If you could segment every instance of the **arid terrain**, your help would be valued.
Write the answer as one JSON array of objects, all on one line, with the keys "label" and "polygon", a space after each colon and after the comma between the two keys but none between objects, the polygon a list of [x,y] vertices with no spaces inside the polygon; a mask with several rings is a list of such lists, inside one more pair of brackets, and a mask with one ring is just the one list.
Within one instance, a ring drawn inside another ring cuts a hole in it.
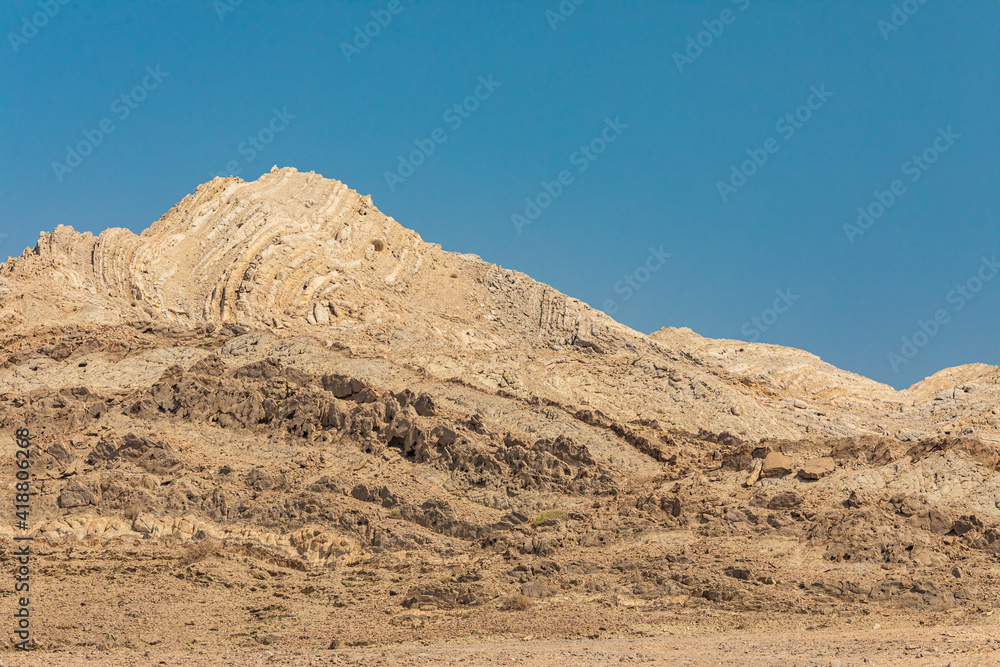
[{"label": "arid terrain", "polygon": [[[14,498],[15,429],[27,426],[33,436],[32,654],[14,652],[14,575],[0,588],[10,640],[0,657],[5,665],[357,664],[1000,665],[1000,474],[1000,368],[980,364],[947,369],[903,391],[836,368],[803,350],[701,337],[687,329],[666,328],[647,336],[527,276],[424,241],[338,181],[284,167],[251,182],[218,178],[199,187],[140,235],[118,228],[93,236],[61,226],[0,267],[0,440],[6,498]],[[1,525],[3,571],[14,570],[12,499]]]}]

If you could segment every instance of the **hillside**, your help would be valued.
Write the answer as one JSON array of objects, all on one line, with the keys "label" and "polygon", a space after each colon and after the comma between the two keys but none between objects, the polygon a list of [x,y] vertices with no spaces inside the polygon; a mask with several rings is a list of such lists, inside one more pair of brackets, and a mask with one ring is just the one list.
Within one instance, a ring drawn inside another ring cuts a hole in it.
[{"label": "hillside", "polygon": [[[210,648],[345,646],[483,637],[599,638],[744,629],[853,626],[982,623],[997,602],[1000,546],[1000,369],[980,364],[944,370],[902,392],[837,368],[806,352],[769,345],[703,338],[687,329],[664,329],[647,336],[523,274],[425,242],[341,182],[284,167],[251,182],[221,177],[199,187],[139,235],[115,228],[94,236],[61,226],[0,267],[0,396],[4,456],[14,461],[14,429],[27,424],[35,438],[33,525],[40,565],[39,648],[54,652],[94,646],[110,651],[184,650],[195,641]],[[0,531],[9,548],[15,531],[12,518]]]}]

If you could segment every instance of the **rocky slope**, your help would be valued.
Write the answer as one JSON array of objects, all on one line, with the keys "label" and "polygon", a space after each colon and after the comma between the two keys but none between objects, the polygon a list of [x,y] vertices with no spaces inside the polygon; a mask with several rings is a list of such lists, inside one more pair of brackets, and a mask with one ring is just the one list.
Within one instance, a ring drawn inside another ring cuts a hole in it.
[{"label": "rocky slope", "polygon": [[[998,592],[1000,373],[980,364],[943,371],[902,392],[833,367],[798,349],[703,338],[685,329],[664,329],[648,337],[522,274],[426,243],[339,182],[285,168],[251,182],[218,178],[198,188],[140,235],[114,228],[94,237],[62,226],[0,267],[0,418],[4,456],[13,461],[13,429],[27,424],[36,439],[33,527],[49,586],[40,615],[42,646],[176,647],[196,640],[220,645],[396,641],[513,632],[547,636],[627,634],[670,625],[694,628],[716,613],[749,627],[767,627],[790,614],[974,619],[991,612]],[[112,611],[66,613],[67,600],[117,598]],[[16,534],[12,522],[0,528],[4,540]],[[159,602],[142,604],[153,588]]]}]

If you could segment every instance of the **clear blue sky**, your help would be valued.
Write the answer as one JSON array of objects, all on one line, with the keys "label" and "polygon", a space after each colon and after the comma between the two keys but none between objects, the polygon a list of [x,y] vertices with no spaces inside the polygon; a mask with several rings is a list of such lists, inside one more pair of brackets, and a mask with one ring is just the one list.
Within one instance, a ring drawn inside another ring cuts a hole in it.
[{"label": "clear blue sky", "polygon": [[[529,274],[647,333],[664,326],[687,326],[706,336],[751,339],[807,349],[834,364],[902,388],[944,367],[978,361],[999,365],[1000,275],[981,261],[1000,254],[1000,3],[927,1],[894,2],[617,2],[538,0],[519,2],[262,2],[255,0],[144,2],[13,0],[0,5],[0,119],[0,254],[15,255],[60,223],[97,233],[113,225],[141,231],[212,174],[236,168],[249,181],[278,163],[342,180],[425,239]],[[856,230],[859,206],[881,215]],[[80,143],[85,156],[66,155]],[[535,212],[525,198],[546,206]]]}]

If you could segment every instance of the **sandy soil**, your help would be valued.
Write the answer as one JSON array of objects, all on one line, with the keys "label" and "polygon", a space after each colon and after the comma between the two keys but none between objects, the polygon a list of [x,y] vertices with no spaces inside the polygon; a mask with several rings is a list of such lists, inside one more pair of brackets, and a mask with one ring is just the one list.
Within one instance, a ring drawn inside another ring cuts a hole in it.
[{"label": "sandy soil", "polygon": [[1000,628],[994,625],[975,627],[901,628],[859,631],[855,633],[814,631],[774,633],[727,633],[696,636],[667,636],[640,638],[568,641],[513,640],[467,644],[462,643],[315,651],[277,650],[214,651],[200,650],[159,654],[144,652],[104,653],[99,651],[18,655],[4,655],[4,664],[28,667],[84,665],[102,666],[193,665],[434,665],[561,665],[570,666],[624,664],[667,665],[682,667],[755,665],[764,666],[802,666],[905,665],[965,667],[1000,664]]}]

